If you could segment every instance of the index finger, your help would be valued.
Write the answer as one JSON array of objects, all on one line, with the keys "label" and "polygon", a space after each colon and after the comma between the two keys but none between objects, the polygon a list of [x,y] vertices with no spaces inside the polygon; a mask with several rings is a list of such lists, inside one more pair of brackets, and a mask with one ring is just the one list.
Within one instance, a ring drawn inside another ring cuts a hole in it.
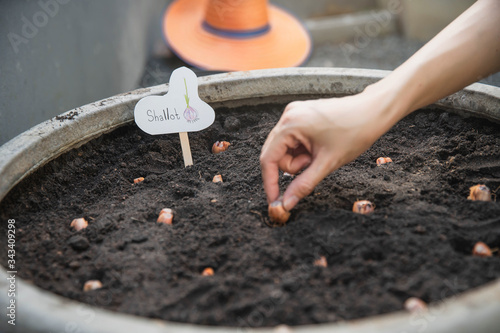
[{"label": "index finger", "polygon": [[298,142],[293,135],[287,134],[288,131],[281,126],[281,119],[270,133],[267,138],[262,148],[260,159],[261,169],[263,181],[264,189],[267,195],[268,202],[272,202],[278,199],[280,195],[279,184],[278,185],[280,165],[282,163],[287,164],[287,157],[291,158],[291,156],[287,156],[289,148],[294,147],[298,144]]},{"label": "index finger", "polygon": [[280,194],[279,185],[278,186],[279,172],[278,163],[274,162],[268,162],[261,159],[261,169],[264,188],[266,193],[268,202],[272,202],[278,199]]},{"label": "index finger", "polygon": [[276,137],[272,130],[262,148],[260,159],[261,170],[264,188],[267,195],[268,202],[273,202],[279,198],[280,192],[278,183],[279,177],[279,161],[286,153],[287,149],[286,145],[282,144],[275,140]]}]

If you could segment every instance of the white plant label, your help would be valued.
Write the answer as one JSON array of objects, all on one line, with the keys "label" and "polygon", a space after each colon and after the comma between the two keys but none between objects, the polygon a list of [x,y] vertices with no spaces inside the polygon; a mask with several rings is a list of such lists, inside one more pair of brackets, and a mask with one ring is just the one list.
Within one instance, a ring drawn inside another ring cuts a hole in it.
[{"label": "white plant label", "polygon": [[169,89],[167,94],[162,96],[149,96],[141,99],[135,106],[134,115],[135,121],[139,128],[145,132],[153,135],[200,131],[210,126],[215,121],[215,113],[212,107],[205,102],[201,100],[198,94],[198,83],[196,73],[185,67],[181,67],[173,71],[169,83]]}]

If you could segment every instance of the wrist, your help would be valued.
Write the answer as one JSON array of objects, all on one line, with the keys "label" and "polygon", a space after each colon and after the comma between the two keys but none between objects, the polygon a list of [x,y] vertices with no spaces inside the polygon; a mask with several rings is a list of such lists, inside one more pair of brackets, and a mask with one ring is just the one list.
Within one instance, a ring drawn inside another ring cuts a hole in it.
[{"label": "wrist", "polygon": [[379,124],[380,132],[378,135],[382,135],[386,132],[395,124],[400,120],[413,111],[411,96],[411,89],[406,88],[401,82],[396,82],[391,75],[365,88],[365,89],[361,94],[366,102],[367,107],[373,115],[373,119]]}]

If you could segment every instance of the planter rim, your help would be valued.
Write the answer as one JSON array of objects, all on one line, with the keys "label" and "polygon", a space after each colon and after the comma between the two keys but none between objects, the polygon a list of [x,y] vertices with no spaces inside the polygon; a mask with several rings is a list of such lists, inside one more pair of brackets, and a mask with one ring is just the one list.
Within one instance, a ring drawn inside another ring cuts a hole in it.
[{"label": "planter rim", "polygon": [[[138,100],[149,95],[162,95],[168,93],[168,84],[161,84],[156,86],[139,89],[98,101],[73,109],[39,124],[13,138],[0,147],[0,176],[0,201],[25,176],[57,156],[88,141],[93,138],[133,120],[133,109]],[[272,69],[224,73],[198,78],[200,99],[216,106],[238,106],[250,101],[254,104],[270,102],[282,102],[295,99],[350,95],[359,93],[367,86],[388,75],[390,71],[367,69],[333,68],[282,68]],[[433,105],[461,114],[478,116],[500,123],[500,113],[497,108],[500,98],[500,88],[483,84],[475,83],[439,101]]]},{"label": "planter rim", "polygon": [[[0,147],[0,202],[13,187],[33,171],[61,154],[120,126],[133,121],[133,109],[138,100],[149,95],[161,95],[168,92],[168,84],[134,90],[73,109],[40,124],[17,136]],[[285,68],[226,73],[198,78],[200,98],[215,107],[232,107],[246,104],[283,103],[297,99],[351,95],[361,92],[365,87],[388,75],[389,71],[366,69],[324,68]],[[36,332],[74,331],[83,332],[135,332],[139,331],[184,333],[193,332],[277,332],[277,328],[263,328],[259,329],[224,327],[214,327],[168,322],[108,311],[64,298],[43,290],[16,277],[18,313],[16,325],[19,330],[27,333]],[[336,333],[381,332],[495,332],[500,325],[500,278],[488,284],[434,304],[427,313],[417,316],[401,312],[330,324],[290,327],[289,332],[332,332]],[[468,116],[477,116],[500,122],[500,88],[476,83],[435,103],[438,108]],[[0,266],[0,289],[8,290],[7,271]],[[1,331],[10,331],[6,320],[1,320],[0,325]],[[1,308],[8,306],[8,299],[4,295],[0,299]]]}]

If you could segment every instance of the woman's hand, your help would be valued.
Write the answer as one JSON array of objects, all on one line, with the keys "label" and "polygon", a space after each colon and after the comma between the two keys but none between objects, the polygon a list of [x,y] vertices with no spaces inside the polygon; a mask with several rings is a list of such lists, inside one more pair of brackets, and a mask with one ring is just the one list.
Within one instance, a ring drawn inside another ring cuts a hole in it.
[{"label": "woman's hand", "polygon": [[278,184],[279,170],[294,174],[305,170],[293,180],[283,196],[283,202],[286,210],[292,209],[300,199],[311,193],[317,184],[330,173],[354,159],[371,146],[392,124],[389,117],[384,116],[388,111],[382,101],[378,100],[380,94],[371,89],[367,89],[363,93],[349,97],[292,102],[286,108],[281,118],[266,140],[260,157],[264,186],[269,203],[277,200],[280,194]]},{"label": "woman's hand", "polygon": [[399,120],[411,112],[448,95],[483,77],[500,70],[500,0],[479,0],[402,65],[382,80],[368,87],[360,94],[348,97],[317,100],[290,103],[276,126],[271,132],[263,147],[260,159],[264,185],[268,201],[272,202],[279,197],[278,177],[279,169],[294,174],[304,170],[299,176],[294,179],[284,194],[283,203],[286,210],[292,209],[300,199],[312,192],[315,186],[330,173],[354,159],[367,149]]}]

